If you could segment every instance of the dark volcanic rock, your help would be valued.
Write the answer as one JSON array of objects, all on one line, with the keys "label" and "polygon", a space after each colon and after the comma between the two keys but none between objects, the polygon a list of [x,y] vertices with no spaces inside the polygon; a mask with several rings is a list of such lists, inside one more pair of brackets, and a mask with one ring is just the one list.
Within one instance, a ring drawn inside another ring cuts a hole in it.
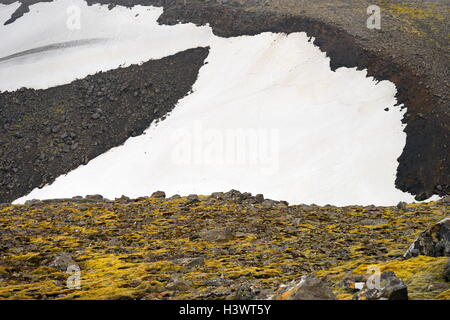
[{"label": "dark volcanic rock", "polygon": [[[403,27],[406,16],[388,13],[384,19],[390,19],[381,32],[368,31],[361,37],[363,21],[362,7],[366,8],[371,1],[349,1],[346,9],[331,5],[323,0],[300,2],[296,8],[290,0],[283,9],[274,1],[134,0],[87,0],[90,5],[96,3],[131,7],[138,4],[164,6],[164,12],[157,21],[162,24],[174,25],[183,22],[191,22],[201,26],[209,23],[216,35],[227,37],[258,34],[262,32],[306,32],[318,47],[330,57],[330,65],[333,70],[343,67],[355,67],[368,70],[368,76],[372,76],[377,80],[391,80],[396,86],[398,104],[407,108],[404,120],[407,138],[405,147],[399,159],[396,181],[396,186],[403,191],[413,193],[418,200],[425,200],[433,194],[445,195],[450,193],[450,143],[450,117],[448,97],[448,64],[440,38],[446,39],[439,30],[447,31],[447,27],[435,29],[436,18],[431,14],[432,26],[421,19],[420,33],[424,32],[426,36],[418,36]],[[134,136],[146,128],[151,121],[147,118],[141,121],[139,115],[154,115],[157,119],[168,112],[165,108],[151,104],[147,106],[144,99],[146,87],[124,84],[111,89],[107,81],[100,89],[89,82],[84,97],[76,104],[90,118],[81,127],[88,131],[80,140],[90,137],[97,142],[95,146],[80,144],[77,149],[78,159],[71,159],[72,153],[52,147],[49,151],[50,140],[42,144],[48,147],[40,147],[51,161],[45,159],[51,178],[38,167],[35,174],[31,168],[33,160],[39,153],[32,147],[29,154],[22,154],[18,174],[0,175],[1,186],[0,201],[9,201],[22,195],[34,187],[53,181],[55,177],[77,166],[86,155],[89,159],[125,141],[123,135]],[[147,113],[138,113],[137,117],[131,116],[129,123],[123,125],[124,119],[115,119],[119,115],[136,114],[126,109],[115,110],[117,103],[128,106],[143,103]],[[167,79],[173,79],[178,83],[171,87],[177,89],[185,83],[179,78],[193,75],[182,69],[176,71],[156,68]],[[98,104],[98,99],[112,104],[111,109],[104,108],[104,115],[113,119],[90,119],[93,113],[89,108]],[[25,91],[6,101],[7,108],[23,107],[31,101]],[[168,95],[166,86],[150,79],[144,83],[154,85],[155,101],[166,101],[155,96]],[[28,5],[42,1],[31,0],[23,2],[7,23],[11,23],[28,11]],[[107,136],[109,127],[103,124],[109,121],[116,125],[121,134],[112,131],[106,142],[113,137],[116,141],[106,144],[98,135]],[[17,132],[24,142],[20,142],[20,146],[35,145],[25,137],[37,132]],[[63,158],[68,167],[60,168],[49,164],[57,157]],[[14,123],[16,115],[8,112],[0,118]],[[126,102],[115,94],[117,90],[127,96]],[[17,136],[7,139],[6,144],[19,140]],[[17,162],[17,156],[5,155],[4,159],[10,158]],[[0,3],[12,3],[14,0],[0,0]],[[54,103],[62,100],[56,94]],[[51,130],[53,123],[47,125]]]},{"label": "dark volcanic rock", "polygon": [[405,258],[409,258],[414,257],[419,255],[423,255],[435,257],[446,256],[450,256],[450,216],[420,234],[404,255]]},{"label": "dark volcanic rock", "polygon": [[[209,48],[195,48],[162,59],[149,61],[142,64],[95,74],[68,84],[43,90],[23,89],[12,92],[0,92],[0,136],[2,141],[0,163],[0,203],[12,201],[26,194],[35,188],[53,182],[55,178],[72,170],[114,147],[121,145],[131,136],[139,135],[154,122],[172,110],[179,99],[188,94],[197,78],[198,72],[209,52]],[[133,96],[135,91],[139,92],[139,96]],[[113,99],[105,98],[106,94]]]},{"label": "dark volcanic rock", "polygon": [[151,197],[156,198],[165,198],[166,196],[165,192],[161,191],[158,191],[154,192],[151,196]]}]

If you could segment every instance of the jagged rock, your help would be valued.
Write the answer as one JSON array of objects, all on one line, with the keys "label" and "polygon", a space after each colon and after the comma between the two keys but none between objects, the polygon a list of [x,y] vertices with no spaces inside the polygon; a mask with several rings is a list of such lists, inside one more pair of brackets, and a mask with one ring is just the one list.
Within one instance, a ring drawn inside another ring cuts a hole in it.
[{"label": "jagged rock", "polygon": [[410,247],[404,255],[405,258],[409,258],[414,257],[419,255],[423,255],[435,257],[446,256],[450,256],[450,217],[447,217],[430,228],[421,233],[418,238],[414,241]]},{"label": "jagged rock", "polygon": [[187,204],[191,204],[194,203],[199,202],[199,197],[197,195],[193,194],[192,194],[188,196],[187,199]]},{"label": "jagged rock", "polygon": [[85,198],[85,200],[92,202],[100,202],[105,200],[102,195],[95,194],[97,195],[87,195]]},{"label": "jagged rock", "polygon": [[52,261],[49,266],[50,267],[57,269],[61,271],[66,272],[69,266],[76,265],[78,264],[72,259],[72,257],[70,255],[64,252],[63,252]]},{"label": "jagged rock", "polygon": [[34,206],[42,203],[42,201],[37,199],[31,199],[33,200],[29,200],[25,201],[24,205],[27,206]]},{"label": "jagged rock", "polygon": [[289,285],[283,288],[279,291],[276,294],[272,299],[275,300],[335,300],[336,297],[329,286],[325,282],[320,279],[316,277],[311,275],[301,277],[300,281],[294,281]]},{"label": "jagged rock", "polygon": [[222,197],[224,200],[231,201],[238,203],[241,203],[244,199],[245,198],[242,193],[238,191],[233,189],[223,194]]},{"label": "jagged rock", "polygon": [[355,292],[361,289],[360,285],[367,282],[369,275],[367,274],[359,274],[357,275],[351,274],[347,275],[346,275],[340,285],[344,288],[352,291]]},{"label": "jagged rock", "polygon": [[218,200],[222,199],[222,198],[224,194],[223,192],[216,192],[212,193],[210,197],[216,199],[220,199]]},{"label": "jagged rock", "polygon": [[199,233],[200,237],[207,241],[216,242],[228,241],[234,238],[234,235],[231,229],[227,227],[223,227],[225,228],[218,228],[211,230],[205,230]]},{"label": "jagged rock", "polygon": [[278,207],[288,207],[289,205],[290,204],[286,201],[282,200],[283,201],[279,201],[277,204]]},{"label": "jagged rock", "polygon": [[165,192],[161,191],[157,191],[155,192],[150,196],[153,198],[165,198],[166,196]]},{"label": "jagged rock", "polygon": [[116,198],[117,201],[128,202],[130,202],[130,198],[126,196],[122,195],[120,198]]},{"label": "jagged rock", "polygon": [[255,199],[257,203],[262,203],[264,201],[264,197],[263,194],[258,194],[253,198]]},{"label": "jagged rock", "polygon": [[355,300],[408,300],[408,294],[407,287],[402,280],[397,277],[394,272],[390,271],[384,271],[380,276],[380,282],[378,288],[374,287],[368,287],[366,281],[364,284],[362,289],[352,297]]},{"label": "jagged rock", "polygon": [[407,209],[407,203],[405,202],[400,202],[397,204],[397,208],[401,210],[403,210]]},{"label": "jagged rock", "polygon": [[263,206],[268,208],[272,208],[276,205],[276,201],[268,199],[267,199],[263,201],[262,204]]}]

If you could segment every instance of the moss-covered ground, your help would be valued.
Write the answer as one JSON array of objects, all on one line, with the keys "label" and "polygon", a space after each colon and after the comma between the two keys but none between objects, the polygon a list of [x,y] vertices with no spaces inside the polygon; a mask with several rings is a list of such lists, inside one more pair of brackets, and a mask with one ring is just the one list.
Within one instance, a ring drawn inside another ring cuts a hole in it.
[{"label": "moss-covered ground", "polygon": [[[229,299],[239,286],[245,283],[255,284],[269,291],[275,291],[281,285],[306,274],[315,274],[331,282],[339,299],[350,299],[352,294],[339,285],[348,272],[364,273],[368,265],[377,264],[384,270],[392,270],[407,283],[410,299],[450,299],[449,285],[443,280],[443,268],[448,258],[419,257],[404,261],[402,255],[418,234],[449,214],[448,204],[441,202],[408,205],[405,210],[395,207],[353,206],[340,208],[331,206],[277,206],[269,208],[259,204],[236,203],[204,196],[196,203],[185,198],[171,199],[157,198],[121,199],[96,203],[86,202],[50,202],[31,205],[7,205],[0,208],[0,299]],[[67,289],[66,282],[71,274],[51,267],[53,260],[63,252],[69,254],[81,270],[80,289]],[[168,285],[181,278],[187,286],[179,288]],[[213,235],[220,235],[226,226],[228,235],[217,240]]]}]

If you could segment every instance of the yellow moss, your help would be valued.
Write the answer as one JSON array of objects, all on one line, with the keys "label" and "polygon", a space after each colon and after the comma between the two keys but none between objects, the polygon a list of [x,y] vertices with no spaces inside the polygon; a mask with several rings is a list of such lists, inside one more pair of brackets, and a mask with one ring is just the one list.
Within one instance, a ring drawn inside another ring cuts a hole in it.
[{"label": "yellow moss", "polygon": [[437,300],[450,300],[450,289],[448,290],[447,290],[441,293],[437,296],[434,298]]},{"label": "yellow moss", "polygon": [[[444,282],[443,272],[445,264],[450,260],[446,257],[435,258],[433,257],[420,256],[411,259],[400,261],[392,261],[380,264],[376,264],[380,269],[382,273],[387,270],[395,273],[397,277],[403,280],[408,287],[409,299],[429,299],[436,298],[436,292],[427,290],[427,287],[431,284]],[[366,273],[368,265],[367,264],[363,264],[354,271],[355,274],[362,274]]]}]

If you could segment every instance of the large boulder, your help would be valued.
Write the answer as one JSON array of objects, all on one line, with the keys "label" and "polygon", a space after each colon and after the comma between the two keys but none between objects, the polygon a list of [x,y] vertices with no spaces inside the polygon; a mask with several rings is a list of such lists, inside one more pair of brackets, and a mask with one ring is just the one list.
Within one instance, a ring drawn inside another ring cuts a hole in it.
[{"label": "large boulder", "polygon": [[[353,296],[353,300],[408,300],[408,294],[407,287],[402,280],[397,277],[394,272],[390,271],[385,271],[380,275],[380,279],[379,284],[375,284],[369,280],[368,282],[364,282],[362,289]],[[368,283],[372,283],[369,287]]]},{"label": "large boulder", "polygon": [[450,217],[447,217],[430,228],[421,233],[418,237],[412,244],[409,249],[405,252],[404,257],[409,258],[421,255],[436,257],[446,256],[450,256]]},{"label": "large boulder", "polygon": [[300,281],[294,281],[289,285],[284,287],[277,292],[272,298],[272,300],[336,300],[336,297],[329,286],[325,282],[320,279],[316,277],[311,275],[301,277]]}]

